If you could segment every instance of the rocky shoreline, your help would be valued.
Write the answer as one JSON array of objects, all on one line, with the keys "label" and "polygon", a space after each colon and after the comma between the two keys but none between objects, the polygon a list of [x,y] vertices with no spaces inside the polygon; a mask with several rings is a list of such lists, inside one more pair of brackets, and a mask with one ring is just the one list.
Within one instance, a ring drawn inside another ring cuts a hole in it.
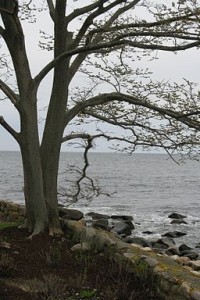
[{"label": "rocky shoreline", "polygon": [[[178,246],[176,244],[176,239],[186,235],[186,233],[178,230],[172,231],[167,232],[163,234],[161,238],[152,240],[148,238],[141,237],[134,234],[135,225],[132,216],[124,215],[111,215],[111,216],[94,212],[89,212],[84,215],[81,211],[72,209],[60,208],[60,215],[63,219],[74,220],[78,221],[79,220],[84,219],[87,226],[94,228],[100,228],[109,232],[112,232],[124,242],[131,244],[135,244],[145,248],[147,247],[153,250],[157,253],[161,254],[165,254],[169,256],[173,256],[177,261],[183,261],[184,263],[190,260],[194,260],[196,261],[200,259],[198,252],[198,249],[200,249],[200,243],[196,244],[196,248],[195,249],[184,243]],[[168,216],[171,220],[171,224],[187,224],[186,220],[186,216],[182,215],[178,213],[173,213]],[[152,231],[145,231],[144,234],[151,235]],[[199,264],[199,270],[200,268],[200,262]]]},{"label": "rocky shoreline", "polygon": [[[124,242],[128,244],[134,244],[144,248],[148,248],[159,254],[169,256],[173,259],[182,264],[190,264],[190,261],[194,261],[194,270],[200,270],[200,258],[199,254],[200,248],[200,243],[196,244],[195,249],[190,246],[184,243],[177,245],[176,240],[181,237],[187,235],[187,233],[178,230],[170,231],[163,233],[161,237],[157,239],[152,239],[151,237],[152,231],[143,231],[147,238],[142,237],[134,233],[136,225],[134,223],[133,217],[128,215],[109,215],[93,212],[89,212],[84,215],[80,210],[74,209],[69,209],[59,205],[59,214],[62,223],[65,220],[81,221],[88,227],[99,229],[99,228],[112,233]],[[0,200],[0,219],[10,221],[19,221],[25,219],[25,208],[15,203],[2,200]],[[175,224],[179,225],[183,224],[187,225],[187,216],[174,212],[167,216],[171,220],[171,224]]]}]

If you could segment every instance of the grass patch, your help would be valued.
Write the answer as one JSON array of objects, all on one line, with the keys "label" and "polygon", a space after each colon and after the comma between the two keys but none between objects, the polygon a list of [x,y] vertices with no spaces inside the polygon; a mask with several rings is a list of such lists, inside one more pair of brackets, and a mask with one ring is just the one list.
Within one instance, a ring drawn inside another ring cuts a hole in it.
[{"label": "grass patch", "polygon": [[17,227],[21,224],[18,222],[0,222],[0,230],[8,227]]}]

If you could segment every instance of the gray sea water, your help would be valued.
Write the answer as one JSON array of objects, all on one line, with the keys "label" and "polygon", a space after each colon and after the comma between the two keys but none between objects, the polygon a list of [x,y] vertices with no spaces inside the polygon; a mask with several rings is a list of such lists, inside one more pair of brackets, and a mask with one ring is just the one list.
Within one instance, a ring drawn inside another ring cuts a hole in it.
[{"label": "gray sea water", "polygon": [[[123,154],[113,153],[91,153],[89,157],[90,163],[88,174],[97,180],[103,191],[111,195],[109,196],[101,195],[89,202],[85,199],[80,200],[78,203],[74,203],[71,207],[77,208],[85,212],[92,211],[109,214],[127,214],[133,216],[136,227],[134,231],[134,235],[145,236],[142,232],[146,230],[153,231],[153,234],[147,238],[154,239],[160,237],[160,235],[168,231],[180,230],[188,234],[184,237],[176,239],[177,244],[186,243],[194,247],[200,240],[200,163],[188,160],[185,164],[176,165],[166,154],[134,154],[131,156]],[[19,152],[0,152],[0,199],[10,200],[19,203],[23,203],[23,178],[21,160]],[[69,164],[81,164],[81,153],[62,153],[60,161],[59,178],[59,185],[65,187],[66,183],[66,166]],[[171,225],[168,215],[173,212],[178,212],[187,216],[186,220],[189,225]],[[66,200],[65,195],[62,200]]]}]

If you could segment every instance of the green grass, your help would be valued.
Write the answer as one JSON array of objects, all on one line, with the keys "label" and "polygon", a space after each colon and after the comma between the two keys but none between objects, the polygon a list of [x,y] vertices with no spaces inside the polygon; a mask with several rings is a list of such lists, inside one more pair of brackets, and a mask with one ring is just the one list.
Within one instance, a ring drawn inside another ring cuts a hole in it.
[{"label": "green grass", "polygon": [[18,222],[0,222],[0,230],[8,227],[17,227],[21,224]]}]

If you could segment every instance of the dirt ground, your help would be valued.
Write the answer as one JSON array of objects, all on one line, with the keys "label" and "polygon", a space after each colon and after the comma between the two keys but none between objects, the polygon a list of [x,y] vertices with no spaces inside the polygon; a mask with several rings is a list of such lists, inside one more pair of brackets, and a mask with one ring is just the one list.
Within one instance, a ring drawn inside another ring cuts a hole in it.
[{"label": "dirt ground", "polygon": [[69,237],[55,238],[43,233],[28,240],[29,233],[24,229],[18,229],[13,227],[0,230],[0,300],[29,300],[33,299],[50,300],[62,300],[66,299],[71,300],[81,299],[118,300],[159,300],[150,289],[148,282],[140,282],[134,276],[127,273],[126,270],[120,267],[105,253],[79,253],[70,251],[73,244]]}]

